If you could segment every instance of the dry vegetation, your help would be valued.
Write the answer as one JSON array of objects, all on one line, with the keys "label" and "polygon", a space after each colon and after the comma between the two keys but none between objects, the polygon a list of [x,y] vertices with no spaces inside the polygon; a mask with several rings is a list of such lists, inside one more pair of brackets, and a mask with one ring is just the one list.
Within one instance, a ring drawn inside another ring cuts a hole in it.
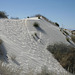
[{"label": "dry vegetation", "polygon": [[0,11],[0,18],[8,18],[8,16],[5,11]]},{"label": "dry vegetation", "polygon": [[36,21],[33,25],[35,27],[39,27],[39,25]]},{"label": "dry vegetation", "polygon": [[75,48],[71,47],[73,46],[68,46],[62,43],[60,44],[55,44],[51,46],[50,44],[47,48],[49,52],[50,51],[54,56],[66,70],[72,73],[75,73]]},{"label": "dry vegetation", "polygon": [[74,43],[75,43],[75,35],[72,35],[71,38]]}]

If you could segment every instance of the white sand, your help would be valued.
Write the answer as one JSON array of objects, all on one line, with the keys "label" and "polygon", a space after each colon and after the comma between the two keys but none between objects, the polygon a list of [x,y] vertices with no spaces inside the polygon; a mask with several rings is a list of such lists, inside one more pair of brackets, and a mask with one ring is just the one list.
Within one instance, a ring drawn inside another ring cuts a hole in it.
[{"label": "white sand", "polygon": [[[28,71],[32,70],[34,71],[34,75],[36,75],[37,72],[41,72],[41,67],[45,66],[48,67],[48,70],[57,73],[57,75],[60,75],[60,72],[64,73],[63,74],[67,72],[62,68],[62,67],[52,55],[51,53],[46,50],[48,49],[46,49],[49,44],[59,43],[64,42],[62,43],[68,44],[68,43],[65,38],[65,37],[60,31],[59,27],[53,25],[49,23],[43,19],[39,20],[38,18],[27,18],[29,19],[20,20],[4,19],[0,19],[0,39],[4,40],[3,41],[2,45],[0,46],[3,50],[5,46],[5,51],[7,51],[7,54],[6,54],[8,58],[8,60],[6,61],[10,62],[5,65],[8,66],[9,66],[12,71],[17,70],[19,69],[17,68],[21,68],[23,70],[20,73],[20,75],[25,75],[25,73],[30,72]],[[39,24],[40,28],[38,29],[36,29],[33,25],[36,21]],[[38,37],[35,36],[35,32],[36,33]]]}]

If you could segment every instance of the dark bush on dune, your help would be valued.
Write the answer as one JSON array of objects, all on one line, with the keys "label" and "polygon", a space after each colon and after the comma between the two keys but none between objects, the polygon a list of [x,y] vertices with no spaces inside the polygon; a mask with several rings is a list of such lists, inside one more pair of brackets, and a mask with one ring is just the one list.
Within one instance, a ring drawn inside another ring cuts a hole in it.
[{"label": "dark bush on dune", "polygon": [[51,52],[53,55],[60,63],[66,70],[72,73],[75,73],[75,48],[71,47],[73,46],[68,46],[62,43],[60,44],[49,45],[47,48],[47,50]]},{"label": "dark bush on dune", "polygon": [[59,27],[59,25],[56,21],[55,24],[55,25]]},{"label": "dark bush on dune", "polygon": [[36,21],[33,25],[35,27],[39,27],[39,25]]},{"label": "dark bush on dune", "polygon": [[8,18],[8,15],[6,15],[6,12],[2,11],[0,11],[0,18]]}]

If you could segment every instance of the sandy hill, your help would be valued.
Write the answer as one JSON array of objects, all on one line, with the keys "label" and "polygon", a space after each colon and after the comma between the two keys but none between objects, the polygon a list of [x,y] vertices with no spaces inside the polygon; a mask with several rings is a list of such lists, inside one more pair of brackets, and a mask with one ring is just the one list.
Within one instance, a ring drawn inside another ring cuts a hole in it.
[{"label": "sandy hill", "polygon": [[48,69],[47,71],[55,73],[53,75],[57,74],[58,75],[64,75],[62,74],[66,75],[67,74],[67,70],[66,72],[62,67],[47,49],[47,46],[51,44],[57,43],[61,43],[62,42],[68,45],[69,44],[71,43],[67,42],[65,34],[64,36],[60,30],[60,28],[44,20],[43,18],[39,19],[36,17],[33,18],[29,18],[21,20],[4,19],[0,19],[0,38],[2,41],[2,45],[1,43],[0,48],[2,53],[0,53],[0,62],[2,67],[1,68],[0,74],[1,73],[5,73],[3,72],[8,73],[5,75],[10,75],[10,71],[11,73],[11,75],[27,75],[25,74],[29,75],[26,73],[30,73],[30,75],[33,71],[33,75],[37,75],[37,73],[40,73],[42,69],[43,67],[44,69],[44,67]]}]

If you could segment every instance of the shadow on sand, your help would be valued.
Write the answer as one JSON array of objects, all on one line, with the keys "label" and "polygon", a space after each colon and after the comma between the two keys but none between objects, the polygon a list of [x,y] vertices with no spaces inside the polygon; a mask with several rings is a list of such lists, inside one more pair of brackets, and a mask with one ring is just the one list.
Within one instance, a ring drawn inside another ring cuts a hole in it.
[{"label": "shadow on sand", "polygon": [[0,46],[0,60],[5,62],[8,63],[7,51],[3,43],[1,43]]},{"label": "shadow on sand", "polygon": [[45,34],[47,33],[40,27],[36,27],[36,29]]},{"label": "shadow on sand", "polygon": [[[0,45],[0,60],[4,62],[9,63],[8,61],[7,52],[7,51],[3,43],[3,41]],[[20,65],[16,60],[15,58],[13,59],[12,57],[11,59],[15,64]]]}]

